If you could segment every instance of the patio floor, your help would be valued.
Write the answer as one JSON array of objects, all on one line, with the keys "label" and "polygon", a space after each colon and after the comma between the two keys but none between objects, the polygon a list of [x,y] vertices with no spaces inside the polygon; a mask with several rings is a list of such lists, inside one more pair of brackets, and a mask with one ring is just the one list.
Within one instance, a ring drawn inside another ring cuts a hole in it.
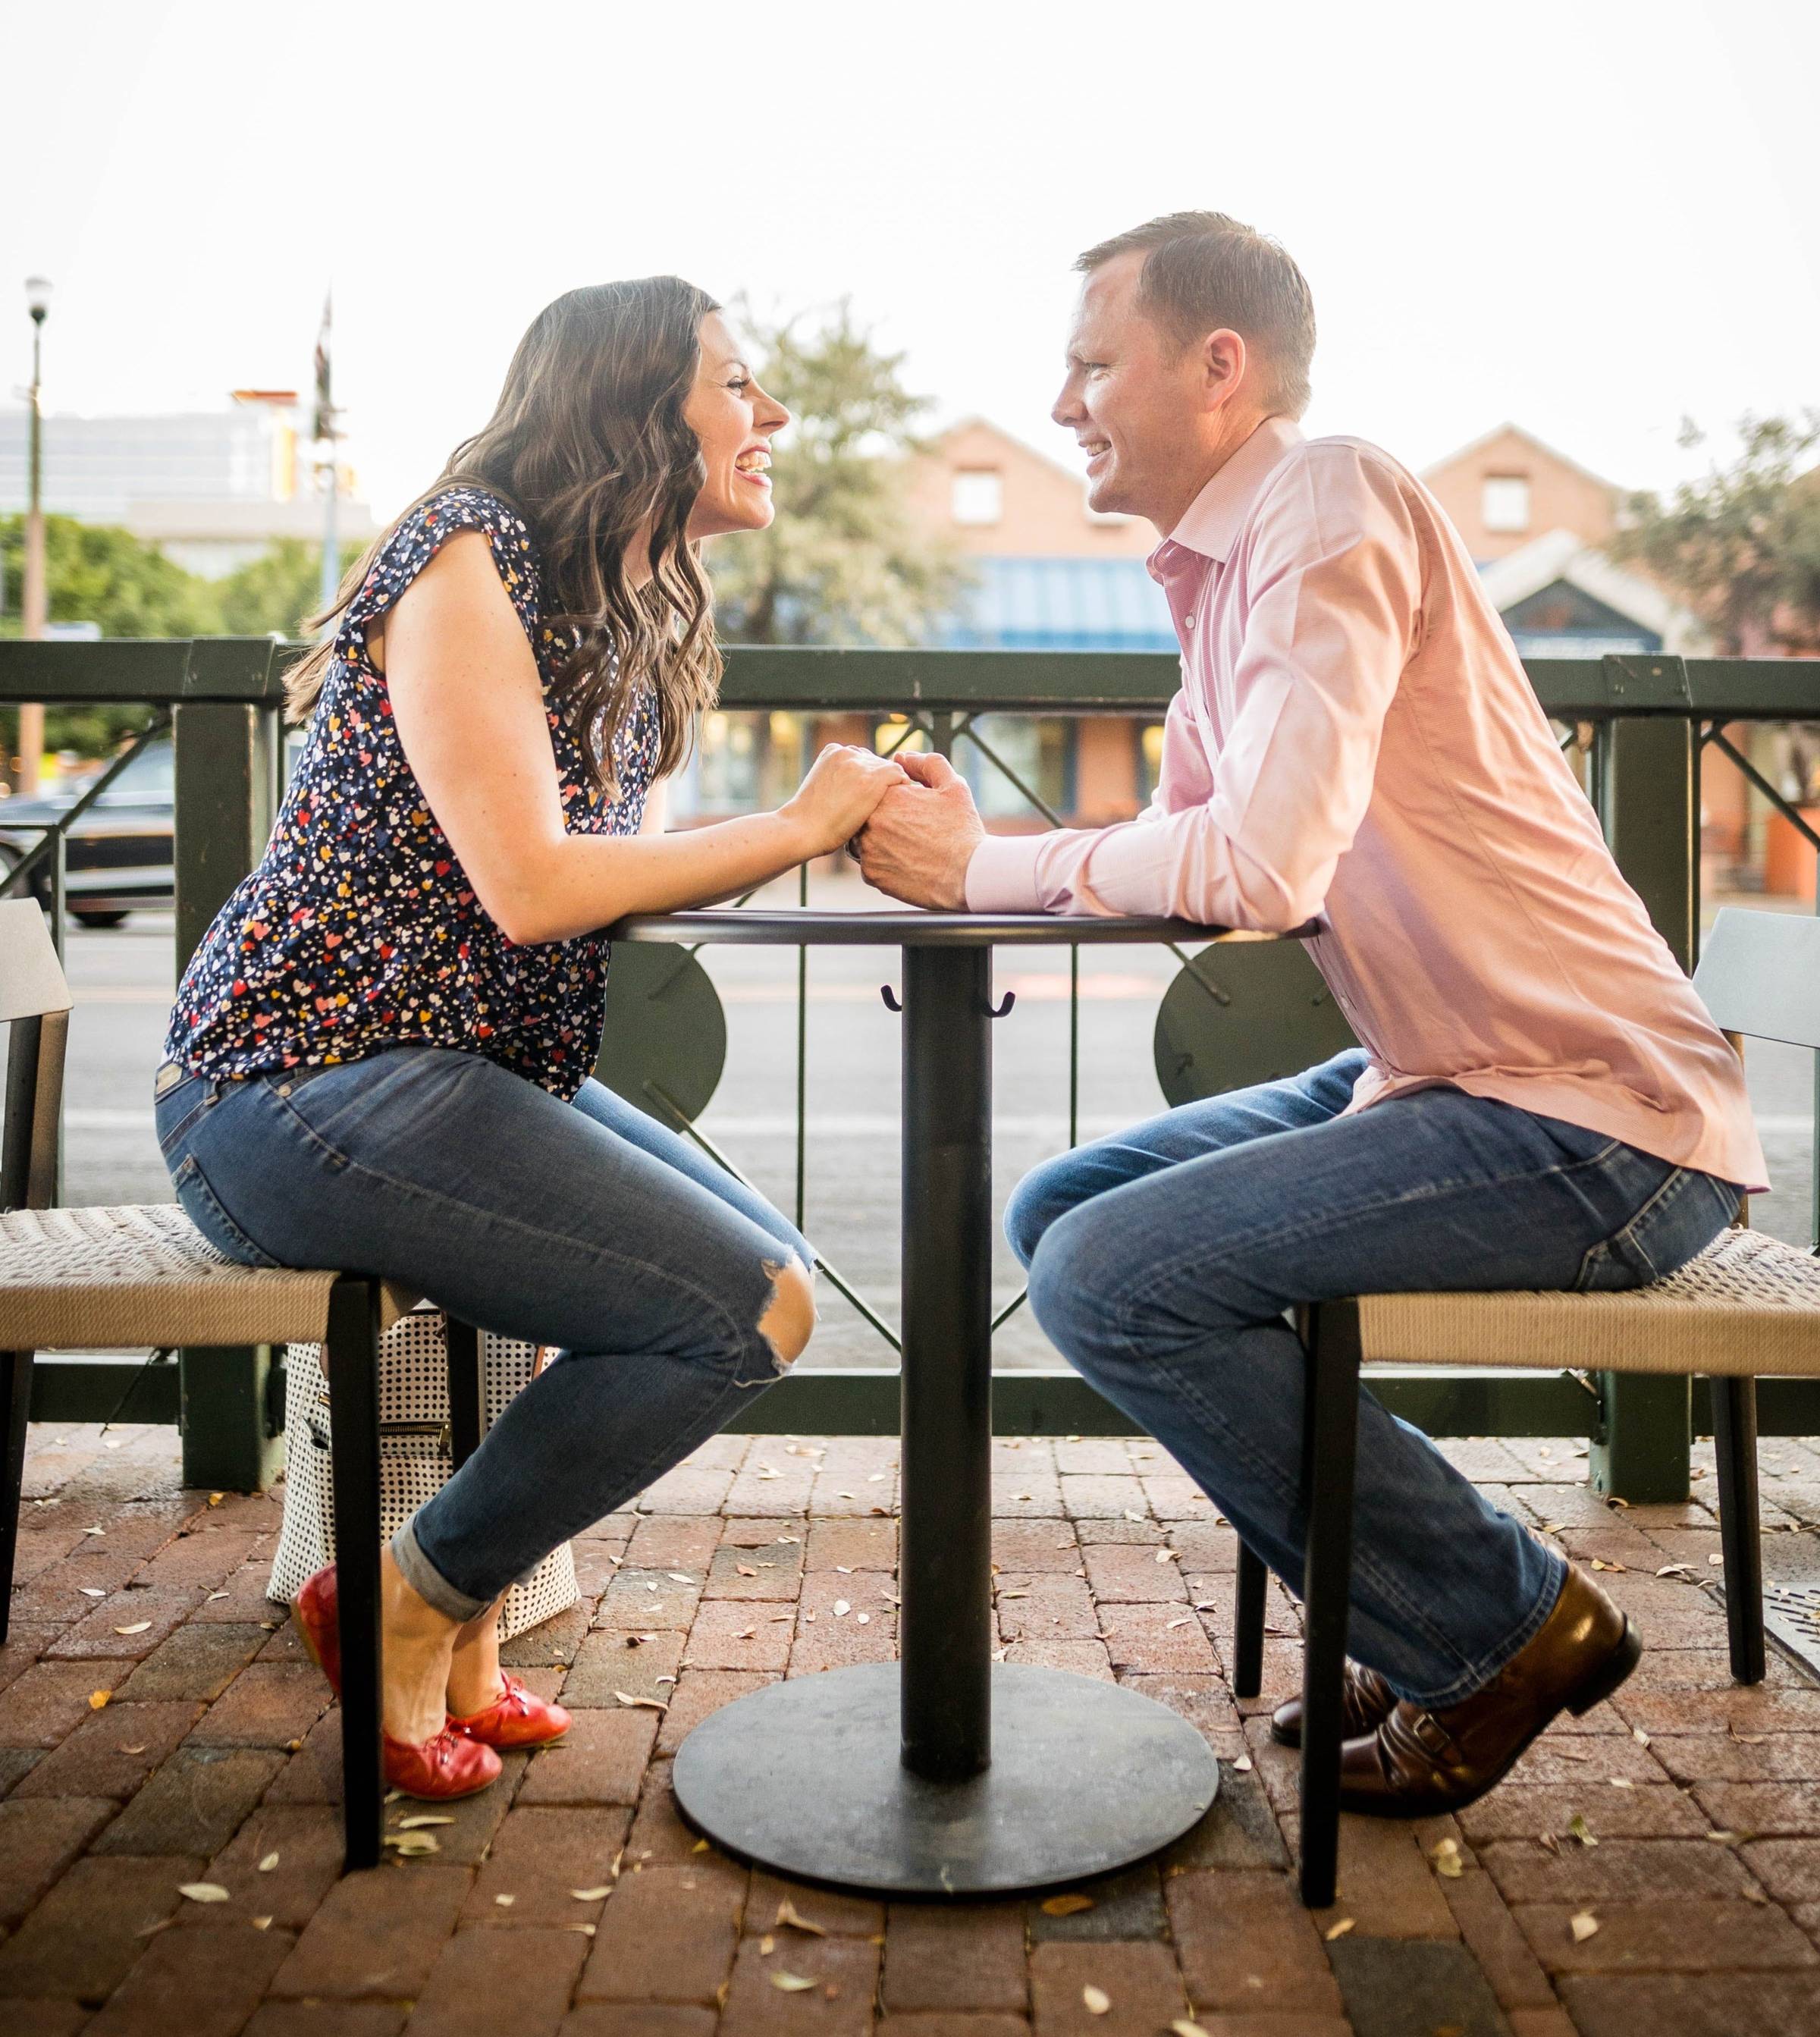
[{"label": "patio floor", "polygon": [[[892,1655],[895,1442],[722,1436],[576,1545],[582,1604],[510,1646],[508,1659],[578,1714],[568,1746],[508,1761],[501,1785],[412,1835],[434,1850],[338,1880],[338,1720],[288,1621],[262,1596],[280,1501],[183,1491],[171,1430],[35,1428],[11,1642],[0,1655],[0,2026],[13,2036],[183,2037],[1065,2037],[1204,2031],[1211,2037],[1713,2037],[1820,2031],[1820,1688],[1773,1650],[1768,1683],[1741,1692],[1727,1681],[1713,1519],[1706,1507],[1608,1509],[1582,1485],[1584,1449],[1568,1442],[1459,1443],[1449,1452],[1501,1502],[1588,1563],[1641,1623],[1649,1653],[1618,1699],[1549,1733],[1503,1786],[1459,1818],[1407,1825],[1348,1821],[1338,1904],[1312,1917],[1297,1908],[1286,1867],[1295,1816],[1292,1760],[1269,1744],[1263,1714],[1299,1674],[1293,1610],[1273,1599],[1263,1699],[1237,1705],[1225,1683],[1235,1542],[1158,1446],[1147,1441],[1000,1442],[995,1474],[999,1619],[1006,1656],[1120,1679],[1192,1719],[1224,1761],[1221,1796],[1203,1824],[1156,1863],[1075,1892],[1081,1903],[881,1906],[750,1873],[699,1843],[674,1813],[667,1765],[687,1729],[719,1703],[777,1676]],[[1766,1563],[1773,1576],[1820,1577],[1820,1447],[1775,1438],[1764,1446]]]}]

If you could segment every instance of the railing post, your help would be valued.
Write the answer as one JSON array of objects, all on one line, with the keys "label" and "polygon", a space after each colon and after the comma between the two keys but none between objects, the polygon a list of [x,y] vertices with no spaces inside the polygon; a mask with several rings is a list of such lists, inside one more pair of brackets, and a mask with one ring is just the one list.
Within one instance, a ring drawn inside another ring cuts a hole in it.
[{"label": "railing post", "polygon": [[[215,915],[262,856],[275,815],[281,731],[277,709],[261,705],[195,702],[177,705],[174,712],[176,833],[174,845],[176,966],[179,976]],[[185,1349],[179,1353],[183,1475],[187,1486],[244,1491],[266,1490],[282,1468],[282,1435],[269,1419],[269,1381],[275,1359],[272,1346]]]},{"label": "railing post", "polygon": [[[1622,872],[1639,895],[1679,966],[1690,971],[1697,958],[1699,904],[1698,728],[1692,719],[1667,716],[1615,719],[1599,724],[1594,758],[1595,800],[1608,844]],[[1675,1502],[1686,1500],[1690,1493],[1690,1392],[1688,1379],[1607,1373],[1600,1377],[1603,1419],[1589,1450],[1589,1479],[1596,1491],[1634,1502]]]}]

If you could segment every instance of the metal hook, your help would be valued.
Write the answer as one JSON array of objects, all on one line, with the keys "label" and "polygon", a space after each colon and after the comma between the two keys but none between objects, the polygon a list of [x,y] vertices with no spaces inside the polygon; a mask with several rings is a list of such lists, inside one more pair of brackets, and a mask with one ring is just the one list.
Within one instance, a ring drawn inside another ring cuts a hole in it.
[{"label": "metal hook", "polygon": [[1010,1011],[1016,1002],[1016,992],[1007,992],[1002,1000],[996,1007],[988,1006],[988,1015],[994,1018],[1001,1018]]},{"label": "metal hook", "polygon": [[903,1008],[896,993],[889,985],[881,985],[881,995],[886,1008],[893,1013],[901,1013]]}]

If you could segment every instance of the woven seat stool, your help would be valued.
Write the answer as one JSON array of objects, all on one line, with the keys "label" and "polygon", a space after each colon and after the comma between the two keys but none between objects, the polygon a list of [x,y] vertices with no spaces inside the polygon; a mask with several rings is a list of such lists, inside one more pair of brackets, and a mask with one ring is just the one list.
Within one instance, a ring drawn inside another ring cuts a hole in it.
[{"label": "woven seat stool", "polygon": [[[0,1504],[0,1642],[4,1642],[16,1551],[34,1354],[40,1350],[227,1346],[302,1342],[322,1344],[334,1412],[330,1442],[340,1604],[345,1866],[374,1865],[381,1853],[383,1793],[380,1741],[379,1336],[420,1297],[373,1277],[330,1270],[248,1268],[224,1258],[175,1204],[80,1208],[51,1207],[70,997],[40,906],[26,901],[0,903],[0,1021],[9,1026],[6,1098],[0,1150],[0,1406],[6,1450]],[[458,1463],[478,1443],[481,1392],[478,1334],[451,1321],[447,1344],[451,1429]]]},{"label": "woven seat stool", "polygon": [[[1755,1384],[1758,1376],[1820,1377],[1820,1261],[1807,1253],[1744,1228],[1729,1229],[1678,1271],[1647,1287],[1626,1291],[1388,1294],[1342,1298],[1297,1311],[1307,1360],[1301,1489],[1306,1529],[1302,1588],[1305,1623],[1299,1884],[1303,1903],[1320,1908],[1334,1901],[1338,1854],[1342,1681],[1350,1597],[1360,1366],[1370,1362],[1705,1377],[1711,1392],[1731,1670],[1739,1683],[1761,1682],[1765,1668]],[[1718,915],[1694,980],[1717,1022],[1738,1044],[1742,1035],[1820,1048],[1820,921],[1795,916],[1727,909]],[[1267,1575],[1263,1563],[1241,1543],[1236,1600],[1233,1690],[1241,1698],[1259,1694]]]}]

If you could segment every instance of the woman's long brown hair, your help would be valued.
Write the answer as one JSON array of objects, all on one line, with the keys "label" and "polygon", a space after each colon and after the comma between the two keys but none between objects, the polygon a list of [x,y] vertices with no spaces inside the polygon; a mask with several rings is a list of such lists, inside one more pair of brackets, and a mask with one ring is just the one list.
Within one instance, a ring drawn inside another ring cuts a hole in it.
[{"label": "woman's long brown hair", "polygon": [[[719,306],[704,292],[676,277],[656,277],[583,287],[561,296],[538,314],[515,350],[495,414],[483,429],[458,447],[423,501],[451,486],[476,484],[503,497],[525,518],[543,566],[543,622],[574,636],[574,648],[553,678],[554,701],[601,788],[613,786],[614,743],[646,680],[654,687],[659,728],[659,775],[673,770],[686,756],[698,714],[715,701],[721,670],[708,585],[685,527],[706,476],[697,437],[682,414],[699,368],[700,320]],[[287,708],[296,722],[312,712],[334,659],[333,631],[286,675]],[[346,610],[398,525],[395,522],[344,578],[336,603],[310,625],[323,629]],[[627,548],[647,530],[651,579],[639,590],[625,573]]]}]

